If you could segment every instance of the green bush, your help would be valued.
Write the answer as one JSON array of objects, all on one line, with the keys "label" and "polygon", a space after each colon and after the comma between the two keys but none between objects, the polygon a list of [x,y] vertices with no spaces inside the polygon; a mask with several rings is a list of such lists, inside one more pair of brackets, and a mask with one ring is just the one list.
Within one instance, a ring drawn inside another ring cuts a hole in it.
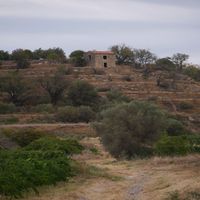
[{"label": "green bush", "polygon": [[200,81],[200,69],[198,67],[194,66],[188,66],[190,67],[186,67],[184,70],[184,74],[188,75],[190,77],[196,81]]},{"label": "green bush", "polygon": [[82,149],[83,151],[83,146],[79,144],[76,140],[66,139],[68,140],[62,140],[55,138],[45,137],[34,141],[26,147],[24,148],[27,150],[31,151],[35,150],[48,151],[59,151],[66,152],[64,153],[68,155],[71,154],[76,154],[81,153]]},{"label": "green bush", "polygon": [[156,106],[147,102],[132,101],[134,102],[119,104],[111,108],[102,112],[98,122],[94,123],[94,127],[97,133],[105,147],[112,155],[118,158],[124,156],[130,158],[136,156],[146,156],[151,154],[153,145],[158,139],[165,128],[165,124],[166,122],[165,117],[165,113]]},{"label": "green bush", "polygon": [[76,123],[79,122],[87,122],[94,120],[95,116],[95,114],[91,108],[87,106],[76,107],[68,106],[59,109],[56,115],[56,119],[57,121],[66,122]]},{"label": "green bush", "polygon": [[166,130],[168,135],[171,136],[173,136],[184,135],[186,131],[182,123],[179,121],[175,119],[170,118],[169,120],[168,118],[168,125],[167,130]]},{"label": "green bush", "polygon": [[32,190],[38,193],[37,188],[38,186],[55,184],[59,181],[66,181],[70,177],[74,175],[78,172],[74,164],[70,158],[70,155],[75,154],[81,153],[83,147],[75,140],[61,140],[54,138],[45,137],[34,141],[23,149],[16,151],[0,151],[0,195],[13,197],[17,198],[22,196],[24,192]]},{"label": "green bush", "polygon": [[119,90],[115,89],[112,89],[108,92],[107,92],[106,96],[110,102],[119,102],[117,103],[124,102],[130,102],[130,98],[126,96]]},{"label": "green bush", "polygon": [[11,103],[7,104],[9,103],[0,103],[0,114],[8,114],[16,112],[16,110],[17,110],[15,105]]},{"label": "green bush", "polygon": [[66,122],[76,123],[79,122],[79,113],[77,108],[71,106],[67,106],[65,107],[59,108],[55,116],[57,121]]},{"label": "green bush", "polygon": [[83,106],[81,105],[95,107],[98,102],[99,98],[98,94],[96,90],[92,85],[85,81],[81,81],[79,80],[74,82],[73,82],[68,91],[68,99],[70,103],[74,106]]},{"label": "green bush", "polygon": [[38,131],[31,129],[14,130],[10,129],[6,129],[2,131],[3,134],[8,137],[13,141],[15,142],[22,147],[26,146],[35,140],[36,140],[42,137],[46,136],[46,133],[39,131]]},{"label": "green bush", "polygon": [[155,150],[156,154],[161,155],[173,156],[174,155],[185,155],[191,153],[200,153],[200,136],[190,135],[185,135],[181,136],[165,136],[160,139],[155,146]]},{"label": "green bush", "polygon": [[79,120],[83,122],[87,122],[87,123],[94,120],[95,118],[95,114],[93,110],[88,106],[81,106],[79,109]]},{"label": "green bush", "polygon": [[51,105],[53,104],[38,104],[40,105],[36,105],[35,107],[32,107],[31,112],[42,113],[53,113],[55,110],[53,106]]},{"label": "green bush", "polygon": [[65,153],[61,151],[20,151],[10,152],[0,151],[0,195],[13,197],[15,198],[22,197],[23,193],[32,190],[38,193],[37,188],[38,186],[55,184],[59,181],[66,181],[69,177],[73,176],[75,172],[73,170],[70,159],[66,157]]}]

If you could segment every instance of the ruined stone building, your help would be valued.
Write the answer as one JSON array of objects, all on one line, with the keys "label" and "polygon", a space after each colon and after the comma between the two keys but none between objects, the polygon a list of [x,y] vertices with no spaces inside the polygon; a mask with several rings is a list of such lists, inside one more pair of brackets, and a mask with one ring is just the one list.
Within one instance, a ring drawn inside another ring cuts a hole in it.
[{"label": "ruined stone building", "polygon": [[86,61],[87,59],[88,66],[90,66],[96,68],[106,68],[115,67],[116,65],[116,58],[115,54],[111,51],[90,51],[85,54]]}]

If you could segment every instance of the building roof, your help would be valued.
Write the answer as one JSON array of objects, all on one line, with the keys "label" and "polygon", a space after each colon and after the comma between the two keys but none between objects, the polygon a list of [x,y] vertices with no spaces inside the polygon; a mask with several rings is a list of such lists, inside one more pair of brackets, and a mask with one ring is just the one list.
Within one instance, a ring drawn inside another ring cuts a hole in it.
[{"label": "building roof", "polygon": [[109,54],[114,55],[114,52],[110,51],[99,51],[93,50],[95,51],[90,51],[86,53],[97,54]]}]

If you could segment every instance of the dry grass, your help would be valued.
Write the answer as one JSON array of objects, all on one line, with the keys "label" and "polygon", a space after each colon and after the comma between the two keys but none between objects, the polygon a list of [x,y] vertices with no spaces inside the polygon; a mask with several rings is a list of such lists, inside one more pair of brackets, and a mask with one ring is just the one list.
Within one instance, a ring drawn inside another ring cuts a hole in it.
[{"label": "dry grass", "polygon": [[42,188],[40,192],[40,196],[30,195],[30,194],[24,199],[31,200],[107,200],[164,200],[177,191],[180,195],[182,197],[190,192],[198,192],[200,187],[200,155],[193,155],[184,157],[164,158],[157,157],[149,159],[128,161],[118,161],[114,159],[106,152],[104,150],[100,143],[98,138],[84,138],[82,141],[83,144],[89,147],[91,146],[97,148],[100,153],[97,155],[89,151],[85,151],[82,155],[74,157],[80,162],[84,163],[82,169],[82,175],[73,179],[68,183],[60,183],[55,187],[51,186]]}]

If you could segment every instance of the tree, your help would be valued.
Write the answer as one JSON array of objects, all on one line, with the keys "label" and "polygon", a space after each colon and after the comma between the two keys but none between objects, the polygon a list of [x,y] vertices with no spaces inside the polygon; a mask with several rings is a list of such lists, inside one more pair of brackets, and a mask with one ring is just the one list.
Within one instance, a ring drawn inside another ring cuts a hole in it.
[{"label": "tree", "polygon": [[17,65],[17,68],[20,69],[20,68],[23,69],[29,67],[30,63],[29,61],[31,58],[32,53],[31,52],[30,50],[17,49],[13,51],[11,57],[12,59],[16,61]]},{"label": "tree", "polygon": [[147,64],[151,64],[155,62],[157,58],[155,57],[157,56],[148,50],[144,49],[136,49],[134,50],[135,60],[136,64],[137,64],[141,67],[145,67],[145,69]]},{"label": "tree", "polygon": [[146,155],[152,151],[153,145],[159,138],[161,134],[165,128],[165,113],[156,106],[152,104],[146,102],[132,101],[134,102],[119,104],[113,107],[102,112],[98,122],[94,123],[94,127],[97,133],[105,147],[114,157],[118,158],[124,156],[130,158],[136,155]]},{"label": "tree", "polygon": [[80,106],[82,105],[87,106],[95,106],[97,103],[99,98],[98,94],[96,90],[92,85],[85,81],[78,80],[78,81],[73,82],[71,86],[69,87],[68,94],[68,99],[74,107],[75,106]]},{"label": "tree", "polygon": [[39,82],[42,88],[48,93],[50,100],[52,104],[53,105],[57,105],[57,103],[61,100],[62,100],[64,93],[68,86],[68,84],[64,77],[64,75],[59,71],[52,75],[54,76],[47,75],[39,80]]},{"label": "tree", "polygon": [[50,48],[46,50],[44,50],[40,48],[38,49],[36,49],[33,53],[33,59],[39,60],[40,59],[45,59],[49,61],[51,63],[62,63],[66,62],[66,57],[64,52],[63,49],[59,48]]},{"label": "tree", "polygon": [[54,62],[62,63],[66,62],[66,57],[64,51],[60,48],[55,48],[51,49],[51,48],[47,50],[46,55],[46,59],[48,59],[51,63]]},{"label": "tree", "polygon": [[117,64],[122,65],[122,64],[126,65],[130,65],[134,64],[134,54],[132,49],[124,44],[122,45],[117,45],[113,46],[110,48],[112,52],[113,51],[115,53],[117,61]]},{"label": "tree", "polygon": [[199,66],[195,66],[191,65],[187,67],[184,69],[184,74],[188,75],[190,77],[196,81],[200,81],[200,67]]},{"label": "tree", "polygon": [[184,62],[188,60],[189,59],[189,55],[185,54],[177,53],[178,54],[174,54],[172,57],[172,60],[176,66],[178,70],[182,71],[182,70],[184,66]]},{"label": "tree", "polygon": [[9,97],[9,101],[16,105],[17,106],[21,106],[25,104],[29,98],[29,94],[30,88],[25,80],[21,76],[18,72],[14,72],[8,74],[3,77],[1,77],[0,83],[0,87],[1,91],[5,92],[7,93]]},{"label": "tree", "polygon": [[0,61],[7,60],[11,59],[10,58],[10,54],[6,51],[0,50]]},{"label": "tree", "polygon": [[81,50],[75,50],[77,51],[73,51],[70,55],[69,58],[70,56],[70,62],[76,67],[82,67],[86,66],[87,63],[85,57],[84,59],[84,54],[85,52]]},{"label": "tree", "polygon": [[161,69],[162,70],[166,70],[169,71],[177,69],[176,68],[175,64],[171,61],[171,58],[167,57],[166,58],[162,58],[157,60],[156,63],[157,68]]}]

